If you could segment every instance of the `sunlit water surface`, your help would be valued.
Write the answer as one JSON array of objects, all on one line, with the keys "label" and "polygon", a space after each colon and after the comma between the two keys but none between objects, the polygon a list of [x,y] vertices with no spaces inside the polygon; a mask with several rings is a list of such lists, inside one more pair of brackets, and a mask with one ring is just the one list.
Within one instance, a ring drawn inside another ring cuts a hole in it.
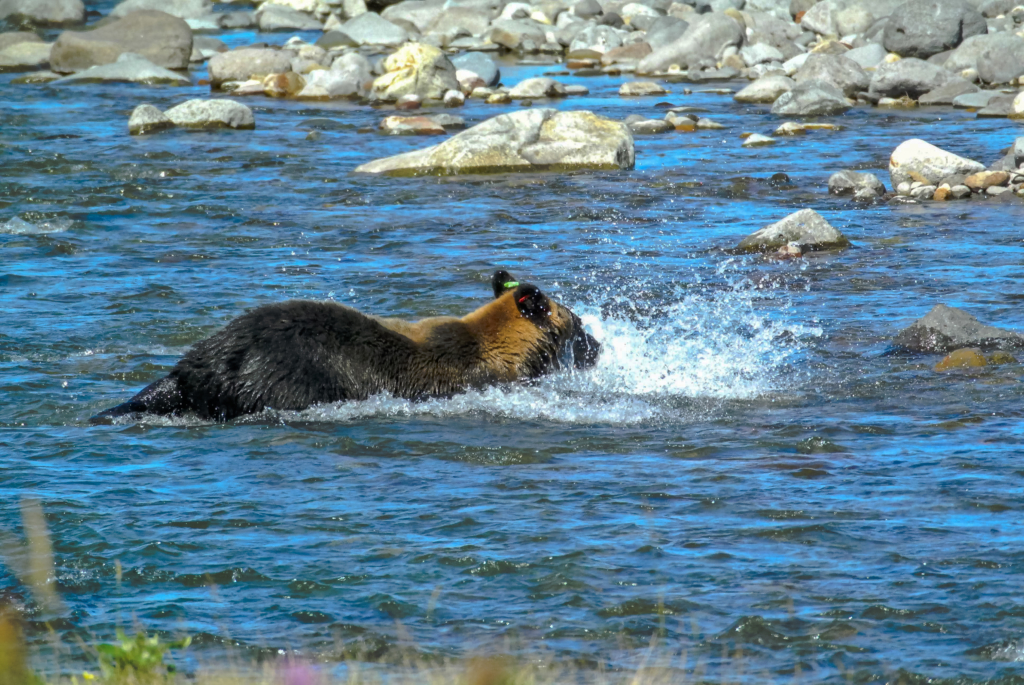
[{"label": "sunlit water surface", "polygon": [[[844,126],[751,150],[739,147],[741,131],[771,132],[779,122],[762,107],[737,106],[728,95],[698,92],[645,99],[618,98],[619,78],[560,78],[590,86],[592,95],[549,104],[612,115],[659,114],[658,101],[704,107],[726,130],[638,138],[636,171],[396,180],[352,175],[359,163],[437,141],[366,134],[383,113],[348,103],[301,103],[252,98],[257,130],[128,137],[126,117],[140,101],[164,108],[207,89],[12,86],[4,74],[0,115],[0,309],[0,526],[20,532],[20,498],[41,499],[52,532],[63,612],[33,615],[32,640],[46,644],[48,618],[75,664],[77,642],[109,639],[117,625],[193,635],[190,660],[216,659],[223,648],[263,654],[292,649],[329,665],[357,652],[364,659],[471,655],[506,650],[611,670],[639,665],[656,637],[658,658],[683,672],[734,681],[885,681],[902,672],[960,682],[1021,680],[1024,655],[1024,431],[1020,364],[944,376],[930,370],[938,358],[891,355],[891,336],[939,302],[965,307],[989,323],[1023,329],[1021,204],[989,202],[860,206],[826,194],[827,175],[847,166],[884,172],[890,150],[914,136],[990,164],[1020,131],[1015,124],[942,108],[893,113],[859,109],[834,120]],[[188,347],[252,306],[293,298],[331,298],[373,313],[410,317],[465,313],[485,302],[495,267],[537,284],[574,309],[606,347],[596,369],[422,403],[386,397],[211,425],[177,420],[91,427],[87,420],[163,374]],[[804,206],[815,208],[855,243],[846,253],[785,262],[733,256],[724,250],[752,231]],[[0,565],[2,596],[31,605],[31,593]],[[470,124],[510,109],[472,102],[461,112]],[[543,67],[505,67],[506,84],[549,70]],[[252,33],[225,37],[244,45]]]}]

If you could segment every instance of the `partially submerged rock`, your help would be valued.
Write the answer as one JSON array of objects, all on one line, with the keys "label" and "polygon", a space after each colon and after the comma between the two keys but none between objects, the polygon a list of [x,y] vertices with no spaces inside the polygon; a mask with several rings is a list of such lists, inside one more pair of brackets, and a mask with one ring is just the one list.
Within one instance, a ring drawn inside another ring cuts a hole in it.
[{"label": "partially submerged rock", "polygon": [[659,84],[652,81],[632,81],[621,84],[619,91],[619,95],[624,96],[640,96],[663,95],[670,92]]},{"label": "partially submerged rock", "polygon": [[829,192],[836,195],[857,195],[862,198],[867,196],[874,197],[884,195],[885,191],[884,185],[874,174],[849,170],[843,170],[833,174],[828,181]]},{"label": "partially submerged rock", "polygon": [[46,67],[49,63],[52,45],[40,42],[24,41],[0,48],[0,71],[19,71]]},{"label": "partially submerged rock", "polygon": [[451,175],[456,174],[585,169],[632,169],[635,163],[633,137],[627,125],[584,111],[561,112],[551,109],[529,109],[497,116],[454,136],[436,146],[370,162],[357,168],[356,172],[395,175]]},{"label": "partially submerged rock", "polygon": [[841,90],[826,82],[815,80],[809,80],[798,84],[791,90],[779,96],[772,108],[771,113],[782,116],[828,116],[841,114],[849,110],[851,106]]},{"label": "partially submerged rock", "polygon": [[743,239],[736,248],[738,252],[773,252],[794,242],[802,252],[845,248],[850,246],[850,242],[843,234],[833,227],[818,213],[811,209],[803,209],[757,231]]},{"label": "partially submerged rock", "polygon": [[286,51],[267,48],[244,48],[216,54],[210,59],[208,66],[212,88],[219,88],[223,83],[235,81],[242,82],[249,80],[252,75],[264,76],[268,74],[288,72],[291,67],[292,55]]},{"label": "partially submerged rock", "polygon": [[240,103],[225,99],[192,99],[168,110],[163,114],[177,126],[189,128],[218,128],[251,129],[255,128],[254,116],[250,108]]},{"label": "partially submerged rock", "polygon": [[742,89],[733,96],[735,101],[747,103],[773,103],[784,93],[788,92],[796,85],[794,80],[782,74],[769,74],[759,78]]},{"label": "partially submerged rock", "polygon": [[551,78],[547,77],[537,77],[523,80],[511,89],[508,94],[511,99],[537,99],[544,98],[563,97],[567,95],[565,86]]},{"label": "partially submerged rock", "polygon": [[987,361],[979,348],[962,348],[953,351],[939,362],[934,368],[934,371],[941,372],[955,369],[974,368],[978,368],[987,366]]},{"label": "partially submerged rock", "polygon": [[1011,331],[980,323],[975,317],[960,309],[938,303],[929,313],[900,332],[894,339],[894,345],[907,350],[919,352],[947,352],[958,348],[973,347],[985,349],[996,347],[1024,347],[1024,335]]},{"label": "partially submerged rock", "polygon": [[957,175],[970,175],[984,170],[985,166],[978,162],[948,152],[919,139],[911,139],[900,144],[891,154],[889,168],[891,183],[894,188],[903,182],[912,183],[916,181],[924,184],[937,185],[950,177]]},{"label": "partially submerged rock", "polygon": [[174,123],[157,108],[150,104],[141,104],[134,109],[128,122],[129,132],[132,135],[140,135],[154,132],[168,128],[173,127]]}]

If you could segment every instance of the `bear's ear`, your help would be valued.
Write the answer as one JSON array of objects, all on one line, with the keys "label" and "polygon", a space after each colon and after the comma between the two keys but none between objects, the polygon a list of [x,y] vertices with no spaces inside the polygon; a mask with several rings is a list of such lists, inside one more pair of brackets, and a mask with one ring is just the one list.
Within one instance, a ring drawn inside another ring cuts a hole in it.
[{"label": "bear's ear", "polygon": [[496,298],[500,297],[506,292],[517,287],[519,284],[513,276],[508,272],[504,270],[497,270],[491,278],[492,289]]},{"label": "bear's ear", "polygon": [[547,297],[535,286],[527,284],[517,286],[513,296],[520,314],[524,317],[536,323],[541,323],[551,316],[551,304]]}]

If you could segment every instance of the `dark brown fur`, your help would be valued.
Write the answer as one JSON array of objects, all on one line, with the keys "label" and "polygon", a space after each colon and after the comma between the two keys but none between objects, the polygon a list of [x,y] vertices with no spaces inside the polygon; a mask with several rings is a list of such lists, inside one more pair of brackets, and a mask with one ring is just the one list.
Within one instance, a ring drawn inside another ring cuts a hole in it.
[{"label": "dark brown fur", "polygon": [[595,363],[600,345],[584,331],[576,314],[552,301],[532,285],[502,286],[513,277],[500,271],[494,277],[496,299],[464,317],[438,317],[417,322],[371,317],[338,303],[296,300],[259,307],[230,322],[225,328],[193,346],[166,377],[148,386],[127,402],[102,413],[96,419],[131,414],[194,414],[206,419],[226,420],[265,409],[300,410],[316,404],[362,399],[384,392],[411,399],[451,395],[468,389],[533,378],[560,367],[560,360],[570,349],[579,368]]}]

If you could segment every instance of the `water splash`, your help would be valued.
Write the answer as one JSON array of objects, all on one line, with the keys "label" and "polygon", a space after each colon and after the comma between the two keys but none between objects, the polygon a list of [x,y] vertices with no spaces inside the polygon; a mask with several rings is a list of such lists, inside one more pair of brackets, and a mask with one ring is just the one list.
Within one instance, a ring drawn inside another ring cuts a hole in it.
[{"label": "water splash", "polygon": [[41,235],[66,232],[71,226],[73,222],[67,218],[61,218],[50,221],[41,221],[37,223],[32,223],[23,219],[18,216],[14,216],[6,222],[0,224],[0,234],[19,235]]},{"label": "water splash", "polygon": [[565,423],[630,425],[653,422],[707,405],[706,400],[750,400],[792,389],[800,375],[793,372],[792,362],[805,346],[804,340],[822,335],[821,329],[773,320],[773,315],[783,318],[789,307],[785,302],[768,314],[754,307],[754,299],[774,299],[741,284],[726,291],[689,294],[650,310],[639,320],[621,314],[602,315],[597,306],[570,306],[604,347],[597,366],[585,371],[563,371],[534,382],[471,391],[449,398],[415,402],[382,394],[362,402],[350,402],[314,407],[301,412],[281,412],[282,419],[341,422],[370,417],[484,415],[517,420],[545,420]]}]

